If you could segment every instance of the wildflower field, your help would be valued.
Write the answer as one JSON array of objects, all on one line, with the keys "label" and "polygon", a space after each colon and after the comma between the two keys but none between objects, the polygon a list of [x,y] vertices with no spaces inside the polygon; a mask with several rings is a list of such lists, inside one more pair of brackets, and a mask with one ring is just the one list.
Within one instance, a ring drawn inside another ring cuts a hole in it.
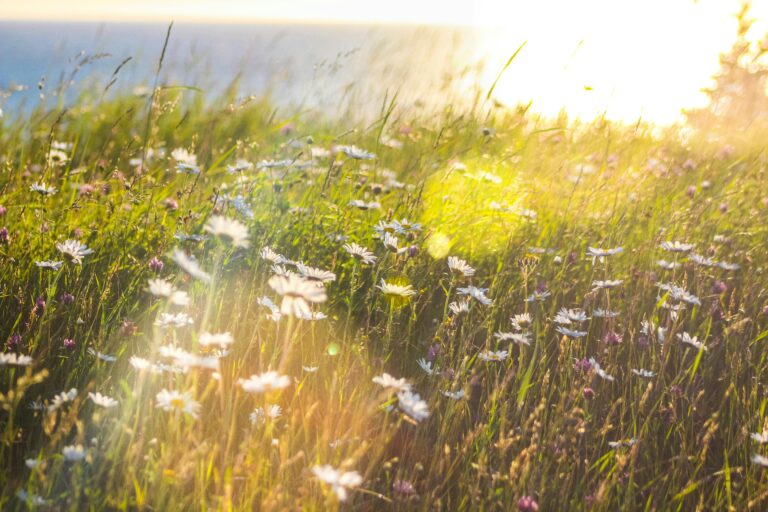
[{"label": "wildflower field", "polygon": [[70,105],[44,106],[0,117],[0,479],[0,508],[52,510],[764,510],[768,509],[768,424],[766,420],[768,201],[765,154],[760,146],[722,143],[692,130],[541,119],[524,108],[509,109],[481,102],[469,111],[450,108],[431,115],[385,107],[374,122],[282,113],[266,99],[208,98],[196,91],[158,87],[146,95],[85,93]]}]

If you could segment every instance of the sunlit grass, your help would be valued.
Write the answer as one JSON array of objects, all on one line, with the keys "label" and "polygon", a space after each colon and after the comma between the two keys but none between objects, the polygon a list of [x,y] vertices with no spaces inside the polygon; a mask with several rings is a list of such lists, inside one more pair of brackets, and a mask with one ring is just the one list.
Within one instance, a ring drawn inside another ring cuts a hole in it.
[{"label": "sunlit grass", "polygon": [[[427,121],[400,112],[365,127],[334,119],[281,118],[266,100],[237,105],[233,96],[207,103],[194,91],[159,89],[148,120],[147,98],[124,95],[96,101],[85,96],[67,110],[39,108],[0,125],[0,226],[8,228],[0,247],[0,325],[7,351],[32,356],[31,367],[0,365],[1,508],[25,508],[19,489],[55,510],[229,510],[334,509],[343,503],[353,509],[531,509],[663,510],[764,508],[765,475],[749,457],[766,451],[748,436],[766,429],[761,374],[766,368],[764,158],[758,149],[734,151],[674,132],[651,134],[649,127],[539,119],[520,110],[487,107],[475,117],[448,111]],[[299,273],[298,262],[335,275],[322,286],[327,297],[309,305],[327,318],[306,321],[285,311],[283,293],[270,280],[280,265]],[[372,381],[383,373],[406,379],[430,414],[419,414],[418,401]],[[585,336],[564,335],[553,321],[561,307],[583,308],[589,318],[566,327]],[[206,227],[215,214],[239,221],[248,232],[214,238]],[[190,296],[186,307],[146,291],[155,277]],[[94,250],[77,265],[61,255],[55,244],[75,238]],[[680,311],[657,283],[674,283],[699,300]],[[510,317],[529,313],[528,345],[496,334],[516,332]],[[203,359],[184,372],[174,371],[169,345]],[[693,243],[703,263],[658,247],[666,240]],[[348,474],[343,491],[320,480],[325,464]],[[224,351],[202,345],[203,333],[229,333],[233,341]],[[193,324],[174,328],[156,325],[164,313],[184,313]],[[241,381],[275,371],[265,392],[248,391]],[[174,248],[195,259],[200,270],[185,271],[174,261]],[[377,258],[365,264],[342,247],[353,241]],[[474,275],[449,270],[447,256],[465,258]],[[51,142],[62,141],[66,160],[49,162]],[[78,395],[49,410],[55,396],[74,388]],[[102,407],[88,392],[114,397],[117,407]],[[38,181],[58,190],[49,196],[29,190]],[[684,332],[703,342],[707,351],[679,341]],[[662,343],[655,328],[643,333],[644,320],[668,330]],[[624,250],[600,259],[587,248]],[[705,259],[741,265],[738,271],[707,264]],[[272,261],[261,253],[266,246],[289,261]],[[35,265],[50,259],[64,262],[57,271]],[[668,271],[656,265],[660,258],[681,264]],[[385,246],[383,233],[391,230],[397,241]],[[215,355],[221,356],[217,368],[202,367]],[[591,357],[612,380],[599,377]]]}]

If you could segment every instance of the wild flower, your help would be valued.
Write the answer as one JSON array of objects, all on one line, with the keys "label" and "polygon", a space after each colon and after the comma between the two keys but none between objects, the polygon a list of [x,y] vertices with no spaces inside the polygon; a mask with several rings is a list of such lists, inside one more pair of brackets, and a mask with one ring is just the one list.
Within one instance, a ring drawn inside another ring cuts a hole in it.
[{"label": "wild flower", "polygon": [[587,331],[582,331],[569,329],[561,325],[556,327],[556,331],[565,336],[576,339],[583,337],[587,335]]},{"label": "wild flower", "polygon": [[469,306],[470,304],[468,300],[462,300],[458,301],[453,301],[448,305],[449,309],[453,315],[458,315],[463,313],[467,313],[469,310]]},{"label": "wild flower", "polygon": [[375,159],[376,155],[370,152],[364,150],[353,145],[340,145],[335,149],[340,152],[351,158],[361,160],[368,160]]},{"label": "wild flower", "polygon": [[673,270],[678,268],[681,267],[681,263],[673,261],[671,262],[662,259],[657,261],[656,264],[663,269],[668,270]]},{"label": "wild flower", "polygon": [[730,263],[723,261],[719,261],[716,265],[720,268],[724,270],[731,271],[735,271],[740,269],[741,268],[739,264],[734,263]]},{"label": "wild flower", "polygon": [[282,314],[298,317],[306,316],[311,314],[310,303],[321,303],[326,301],[327,297],[324,288],[316,283],[299,276],[293,274],[288,276],[274,276],[269,279],[268,283],[271,288],[283,297],[280,309]]},{"label": "wild flower", "polygon": [[361,261],[362,263],[370,265],[376,262],[377,258],[374,254],[367,249],[355,243],[345,244],[343,247],[346,252],[350,255],[357,260]]},{"label": "wild flower", "polygon": [[406,389],[410,389],[410,385],[405,378],[398,379],[394,377],[387,373],[383,373],[382,375],[374,377],[372,380],[375,383],[385,388],[389,388],[394,389],[399,391]]},{"label": "wild flower", "polygon": [[449,269],[452,273],[459,274],[465,277],[472,277],[475,273],[475,269],[468,265],[466,261],[454,256],[449,256],[447,262]]},{"label": "wild flower", "polygon": [[715,265],[715,261],[710,258],[705,257],[695,253],[689,253],[688,257],[689,261],[691,261],[698,265],[707,267],[711,267]]},{"label": "wild flower", "polygon": [[623,280],[596,280],[592,282],[593,291],[601,289],[610,289],[615,288],[619,286],[623,283]]},{"label": "wild flower", "polygon": [[212,356],[199,356],[186,351],[178,347],[172,346],[161,346],[159,352],[162,357],[170,359],[173,366],[184,369],[195,368],[207,369],[217,371],[219,370],[219,358]]},{"label": "wild flower", "polygon": [[114,356],[100,352],[91,347],[86,351],[91,355],[102,361],[112,363],[117,361],[117,358]]},{"label": "wild flower", "polygon": [[204,229],[212,235],[230,244],[234,247],[246,248],[249,247],[249,234],[246,226],[236,220],[217,215],[210,218]]},{"label": "wild flower", "polygon": [[383,293],[385,295],[391,297],[397,297],[404,298],[412,296],[416,294],[416,292],[411,285],[400,285],[392,283],[388,283],[382,278],[381,284],[377,286]]},{"label": "wild flower", "polygon": [[709,349],[704,345],[703,341],[699,341],[697,336],[691,336],[688,332],[683,332],[677,334],[678,339],[683,343],[689,345],[694,348],[705,351]]},{"label": "wild flower", "polygon": [[461,389],[454,392],[441,390],[440,392],[445,396],[454,400],[459,400],[463,398],[464,398],[465,394],[464,390],[461,390]]},{"label": "wild flower", "polygon": [[118,401],[110,397],[97,392],[97,393],[88,392],[88,396],[94,404],[104,408],[112,408],[118,406]]},{"label": "wild flower", "polygon": [[461,287],[457,288],[457,293],[461,295],[466,295],[476,300],[480,303],[484,305],[491,305],[493,301],[485,295],[489,288],[479,288],[471,285],[467,287]]},{"label": "wild flower", "polygon": [[750,433],[750,438],[754,441],[760,444],[764,444],[768,443],[768,431],[764,430],[760,433]]},{"label": "wild flower", "polygon": [[652,371],[643,369],[631,369],[632,373],[641,377],[646,378],[652,378],[656,376],[656,373]]},{"label": "wild flower", "polygon": [[176,290],[171,283],[163,279],[150,279],[148,282],[148,291],[153,295],[157,297],[163,297],[169,299],[169,303],[179,306],[186,306],[190,304],[190,299],[187,293],[183,291]]},{"label": "wild flower", "polygon": [[171,157],[178,163],[186,164],[191,165],[197,165],[197,156],[184,148],[175,148],[171,153]]},{"label": "wild flower", "polygon": [[500,341],[511,341],[518,344],[528,345],[532,344],[531,343],[530,339],[526,333],[495,332],[494,335],[495,338]]},{"label": "wild flower", "polygon": [[181,393],[176,390],[172,390],[162,389],[156,396],[156,407],[166,411],[176,411],[181,412],[193,418],[197,418],[201,405],[192,398],[191,392],[187,392]]},{"label": "wild flower", "polygon": [[274,321],[278,322],[282,316],[280,309],[271,299],[265,296],[257,299],[258,304],[267,308],[270,310],[270,314],[267,317]]},{"label": "wild flower", "polygon": [[750,457],[751,462],[757,465],[765,467],[768,467],[768,457],[755,453]]},{"label": "wild flower", "polygon": [[301,262],[297,264],[297,268],[302,277],[309,281],[314,281],[322,283],[331,282],[336,280],[336,275],[332,272],[313,267],[308,266]]},{"label": "wild flower", "polygon": [[47,269],[57,271],[62,267],[64,261],[55,261],[49,260],[51,261],[37,261],[36,266],[43,269]]},{"label": "wild flower", "polygon": [[265,422],[267,419],[272,420],[278,419],[282,414],[282,409],[278,404],[273,404],[265,408],[259,407],[255,409],[250,413],[249,417],[251,424],[256,425]]},{"label": "wild flower", "polygon": [[16,492],[17,498],[21,501],[32,505],[33,506],[46,506],[48,503],[48,501],[42,497],[36,494],[30,494],[25,490],[21,489]]},{"label": "wild flower", "polygon": [[49,187],[43,182],[38,182],[30,185],[30,191],[35,192],[39,194],[44,196],[51,195],[55,194],[58,190],[54,187]]},{"label": "wild flower", "polygon": [[615,318],[621,314],[618,312],[597,308],[592,313],[593,318]]},{"label": "wild flower", "polygon": [[535,290],[530,296],[526,298],[526,302],[535,302],[537,301],[541,302],[545,300],[552,295],[550,291],[544,290],[543,291]]},{"label": "wild flower", "polygon": [[163,328],[181,328],[193,324],[193,320],[187,313],[181,312],[174,314],[173,313],[161,312],[158,319],[155,320],[154,325]]},{"label": "wild flower", "polygon": [[615,379],[614,377],[608,374],[594,358],[589,358],[589,362],[592,368],[596,375],[605,380],[610,381],[614,381]]},{"label": "wild flower", "polygon": [[573,323],[582,323],[590,319],[589,318],[584,311],[579,309],[575,309],[561,308],[557,314],[552,321],[561,325],[570,325]]},{"label": "wild flower", "polygon": [[382,205],[378,202],[374,201],[367,202],[363,200],[351,200],[348,204],[353,207],[357,208],[361,210],[366,210],[379,209]]},{"label": "wild flower", "polygon": [[432,376],[439,374],[439,370],[432,367],[432,362],[428,361],[423,358],[417,359],[417,363],[420,367],[427,375]]},{"label": "wild flower", "polygon": [[75,462],[84,460],[86,456],[86,452],[82,444],[74,445],[65,446],[62,451],[63,456],[65,461]]},{"label": "wild flower", "polygon": [[608,249],[598,248],[592,247],[588,247],[587,251],[587,255],[593,257],[593,264],[596,260],[603,261],[606,257],[614,255],[619,254],[623,251],[623,247],[619,247]]},{"label": "wild flower", "polygon": [[683,243],[676,241],[665,241],[660,244],[660,248],[669,252],[676,253],[686,253],[690,251],[694,248],[694,244]]},{"label": "wild flower", "polygon": [[211,276],[202,270],[196,260],[190,257],[183,251],[177,248],[173,250],[172,257],[173,261],[185,272],[195,279],[205,282],[210,282]]},{"label": "wild flower", "polygon": [[0,367],[7,366],[30,366],[34,360],[29,356],[15,353],[5,352],[0,352]]},{"label": "wild flower", "polygon": [[397,254],[401,254],[407,250],[407,248],[398,248],[398,241],[397,237],[389,233],[385,233],[383,237],[383,244],[385,248],[390,252]]},{"label": "wild flower", "polygon": [[420,395],[409,388],[407,389],[403,389],[398,392],[398,407],[407,415],[417,422],[420,422],[429,417],[430,413],[427,403],[421,399]]},{"label": "wild flower", "polygon": [[488,362],[498,362],[506,360],[509,356],[509,352],[504,350],[496,351],[487,350],[478,354],[478,357],[482,360]]},{"label": "wild flower", "polygon": [[315,466],[311,469],[314,476],[324,483],[329,485],[340,501],[346,501],[348,494],[348,490],[353,489],[361,485],[363,481],[362,477],[355,471],[349,472],[343,472],[327,464],[322,466]]},{"label": "wild flower", "polygon": [[66,403],[74,401],[78,393],[76,388],[72,388],[68,391],[59,393],[60,394],[55,395],[49,404],[47,409],[49,413],[54,412],[60,408]]},{"label": "wild flower", "polygon": [[69,239],[61,243],[56,244],[57,249],[64,255],[69,258],[72,263],[81,265],[84,257],[93,253],[94,251],[78,241]]},{"label": "wild flower", "polygon": [[230,346],[235,341],[229,332],[219,333],[214,333],[202,332],[198,338],[198,343],[204,347],[217,346],[225,348]]},{"label": "wild flower", "polygon": [[512,327],[517,331],[523,331],[529,328],[532,324],[532,319],[530,313],[525,313],[521,314],[517,314],[511,317]]},{"label": "wild flower", "polygon": [[245,391],[251,393],[264,393],[271,390],[278,390],[287,387],[290,383],[289,376],[281,375],[274,371],[269,371],[261,374],[255,374],[247,379],[238,379],[237,384]]}]

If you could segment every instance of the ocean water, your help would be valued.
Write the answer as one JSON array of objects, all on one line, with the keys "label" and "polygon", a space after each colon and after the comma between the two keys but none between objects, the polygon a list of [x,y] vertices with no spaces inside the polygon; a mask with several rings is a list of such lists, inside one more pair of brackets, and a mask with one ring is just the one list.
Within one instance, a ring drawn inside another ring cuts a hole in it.
[{"label": "ocean water", "polygon": [[[376,112],[385,100],[397,93],[399,105],[426,107],[443,104],[447,101],[469,101],[482,89],[485,64],[483,54],[484,34],[477,29],[440,27],[335,25],[214,24],[174,24],[160,78],[160,84],[200,88],[209,98],[221,94],[236,80],[239,96],[268,94],[278,105],[286,108],[362,114]],[[84,90],[99,94],[106,88],[118,66],[124,62],[107,94],[131,91],[138,87],[151,86],[168,26],[160,23],[24,22],[0,22],[0,106],[6,113],[21,112],[40,102],[70,101]]]}]

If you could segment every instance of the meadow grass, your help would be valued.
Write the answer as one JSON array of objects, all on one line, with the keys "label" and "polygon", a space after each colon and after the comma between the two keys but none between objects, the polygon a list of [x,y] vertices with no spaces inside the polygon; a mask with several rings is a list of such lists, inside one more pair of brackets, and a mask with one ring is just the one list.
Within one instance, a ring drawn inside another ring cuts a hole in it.
[{"label": "meadow grass", "polygon": [[[0,364],[0,508],[67,510],[572,510],[759,510],[767,508],[768,486],[759,457],[765,422],[766,312],[765,275],[768,214],[764,153],[746,146],[730,147],[684,130],[541,119],[522,108],[481,107],[426,114],[383,109],[380,119],[364,124],[309,115],[284,118],[267,100],[237,101],[233,94],[206,103],[197,91],[158,88],[153,96],[84,96],[69,106],[32,109],[0,123],[0,227],[8,228],[0,243],[0,327],[6,352],[32,356],[29,365]],[[281,301],[274,272],[301,274],[298,262],[335,274],[323,287],[328,299],[309,305],[328,318],[301,319]],[[216,215],[247,226],[247,247],[209,232]],[[160,277],[189,297],[186,307],[148,292],[148,281]],[[262,392],[247,392],[242,380],[272,370],[287,378]],[[78,240],[94,251],[77,264],[56,249],[66,239]],[[193,257],[208,277],[190,275],[173,260],[176,247]],[[204,333],[230,333],[234,343],[221,350],[203,346]],[[155,325],[164,313],[187,313],[193,324],[175,328]],[[373,265],[355,260],[342,246],[356,242],[377,256]],[[312,470],[327,465],[348,473],[331,486]],[[400,393],[372,381],[384,372],[408,382]],[[472,277],[448,269],[447,256],[459,256],[475,269]],[[384,294],[382,280],[416,292],[408,298]],[[677,254],[660,247],[667,240],[695,245]],[[564,320],[560,308],[584,310],[588,319]],[[101,408],[87,393],[111,396],[118,405]],[[50,195],[30,190],[38,182],[57,189]],[[59,270],[36,266],[46,260],[62,261]],[[385,231],[397,238],[397,246],[384,247]],[[157,396],[163,390],[189,394],[172,398]],[[530,322],[512,322],[511,317],[530,314]],[[684,344],[685,332],[704,345]]]}]

